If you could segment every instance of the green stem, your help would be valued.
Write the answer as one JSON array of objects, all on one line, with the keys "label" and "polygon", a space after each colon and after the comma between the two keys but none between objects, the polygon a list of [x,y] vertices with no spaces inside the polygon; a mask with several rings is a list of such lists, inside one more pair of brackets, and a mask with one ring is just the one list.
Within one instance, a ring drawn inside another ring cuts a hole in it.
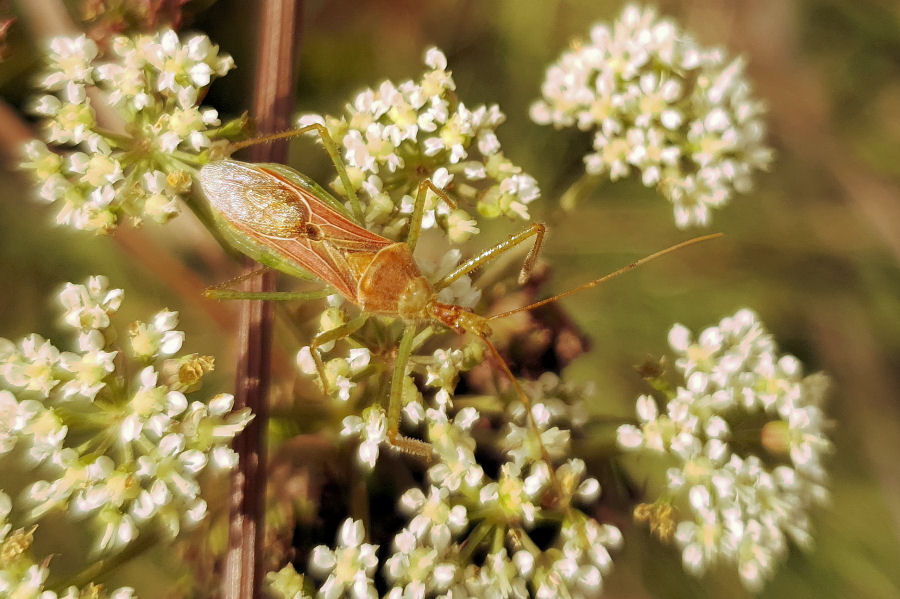
[{"label": "green stem", "polygon": [[569,212],[575,209],[580,201],[595,191],[604,180],[604,178],[599,176],[584,174],[571,185],[560,197],[559,204],[565,211]]},{"label": "green stem", "polygon": [[206,161],[203,160],[196,154],[191,153],[179,150],[176,150],[168,154],[168,157],[174,158],[180,162],[186,167],[185,170],[189,170],[194,169],[198,166],[202,166]]},{"label": "green stem", "polygon": [[160,538],[157,532],[145,532],[136,540],[127,546],[120,552],[104,560],[98,560],[80,572],[71,577],[51,586],[51,590],[61,593],[68,587],[73,586],[80,588],[90,583],[95,582],[146,551],[154,545]]},{"label": "green stem", "polygon": [[471,558],[475,551],[494,526],[493,524],[486,521],[481,521],[463,543],[462,548],[459,554],[459,564],[470,564]]},{"label": "green stem", "polygon": [[420,348],[434,333],[434,328],[432,325],[428,325],[418,334],[415,337],[412,342],[412,350],[414,351]]}]

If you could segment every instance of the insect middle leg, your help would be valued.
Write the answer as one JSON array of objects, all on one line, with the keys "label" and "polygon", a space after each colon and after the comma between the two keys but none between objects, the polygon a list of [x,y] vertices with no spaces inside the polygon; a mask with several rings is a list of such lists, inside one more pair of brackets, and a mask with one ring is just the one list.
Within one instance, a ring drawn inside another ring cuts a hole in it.
[{"label": "insect middle leg", "polygon": [[507,239],[483,251],[478,255],[461,264],[454,270],[433,284],[433,289],[437,292],[448,286],[461,277],[478,268],[487,262],[517,246],[533,236],[534,242],[525,259],[518,280],[520,285],[527,282],[542,246],[546,230],[545,224],[534,223],[521,231],[512,235]]},{"label": "insect middle leg", "polygon": [[331,389],[328,381],[323,362],[319,353],[319,347],[325,344],[350,336],[362,327],[368,318],[367,314],[362,314],[334,328],[316,334],[311,341],[309,346],[310,352],[312,357],[325,394],[330,395]]}]

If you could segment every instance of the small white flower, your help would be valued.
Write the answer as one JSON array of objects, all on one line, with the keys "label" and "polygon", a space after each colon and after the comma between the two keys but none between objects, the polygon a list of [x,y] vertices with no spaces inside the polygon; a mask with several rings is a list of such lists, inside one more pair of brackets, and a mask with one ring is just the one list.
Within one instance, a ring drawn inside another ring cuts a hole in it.
[{"label": "small white flower", "polygon": [[[561,457],[568,452],[570,433],[556,426],[550,427],[551,419],[551,413],[543,403],[536,403],[531,408],[531,418],[526,420],[524,426],[511,421],[509,428],[501,443],[514,464],[519,467],[539,462],[544,458],[545,454],[554,459]],[[535,434],[534,425],[539,432]]]},{"label": "small white flower", "polygon": [[21,340],[17,351],[7,356],[0,364],[0,373],[10,385],[39,394],[42,397],[47,397],[51,391],[59,382],[57,367],[60,360],[60,351],[50,342],[35,333]]},{"label": "small white flower", "polygon": [[338,547],[332,550],[325,546],[315,547],[310,558],[310,571],[315,577],[327,579],[319,588],[319,596],[325,599],[336,599],[345,595],[357,599],[374,599],[377,595],[372,576],[378,563],[376,554],[377,546],[364,543],[365,532],[362,522],[358,520],[347,519],[342,525],[338,535]]},{"label": "small white flower", "polygon": [[[26,423],[24,415],[17,400],[13,394],[5,390],[0,390],[0,455],[6,454],[14,448],[17,442],[20,431],[22,430]],[[0,510],[0,516],[2,516],[2,510]],[[0,499],[2,499],[2,494],[0,494]]]},{"label": "small white flower", "polygon": [[69,38],[60,36],[51,39],[49,45],[47,74],[40,80],[39,85],[43,88],[49,90],[58,90],[69,84],[89,84],[93,82],[92,73],[92,63],[99,51],[94,41],[83,34],[77,37]]},{"label": "small white flower", "polygon": [[303,373],[307,375],[312,375],[317,373],[317,368],[311,352],[311,348],[308,346],[304,346],[299,351],[296,359],[298,366]]},{"label": "small white flower", "polygon": [[516,470],[508,463],[502,466],[499,481],[489,483],[483,486],[479,494],[479,501],[484,507],[497,510],[502,518],[512,521],[521,521],[524,525],[529,527],[534,524],[537,513],[537,507],[532,501],[536,492],[540,489],[540,485],[529,485],[516,474]]},{"label": "small white flower", "polygon": [[71,374],[73,378],[65,383],[61,389],[63,397],[67,398],[73,395],[80,395],[92,400],[105,385],[103,381],[115,369],[114,360],[118,352],[107,352],[102,350],[105,342],[102,335],[99,331],[94,330],[87,333],[82,333],[79,338],[79,349],[84,353],[78,354],[70,352],[62,353],[60,360],[60,367]]},{"label": "small white flower", "polygon": [[178,312],[163,310],[155,315],[150,323],[136,323],[130,330],[132,352],[138,357],[144,359],[149,359],[161,356],[169,356],[179,352],[184,339],[184,332],[173,330],[178,321]]},{"label": "small white flower", "polygon": [[425,65],[434,70],[445,70],[447,67],[447,61],[446,57],[442,51],[435,47],[430,47],[425,54]]},{"label": "small white flower", "polygon": [[358,461],[370,470],[375,466],[379,453],[379,449],[382,444],[386,443],[387,421],[386,415],[380,406],[372,406],[363,412],[362,417],[353,415],[345,418],[342,424],[341,436],[355,436],[360,438],[360,444],[358,450]]},{"label": "small white flower", "polygon": [[462,531],[468,523],[466,507],[462,505],[450,505],[449,500],[449,491],[445,488],[431,486],[427,496],[417,488],[412,488],[402,495],[399,502],[401,511],[412,517],[408,526],[409,531],[419,539],[427,539],[429,546],[442,550],[449,545],[454,535]]}]

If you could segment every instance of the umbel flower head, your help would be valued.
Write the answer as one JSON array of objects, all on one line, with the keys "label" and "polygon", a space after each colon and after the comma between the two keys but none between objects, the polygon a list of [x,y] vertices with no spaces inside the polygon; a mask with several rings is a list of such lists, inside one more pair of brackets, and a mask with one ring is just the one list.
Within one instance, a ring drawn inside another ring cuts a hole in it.
[{"label": "umbel flower head", "polygon": [[724,206],[735,192],[745,193],[751,189],[753,171],[766,168],[771,160],[771,150],[764,145],[763,103],[755,99],[743,72],[743,58],[728,59],[722,50],[703,48],[668,19],[659,19],[654,9],[628,5],[613,25],[597,24],[591,29],[589,41],[577,44],[548,69],[542,88],[542,98],[531,106],[531,119],[540,124],[551,124],[558,128],[576,126],[582,130],[594,132],[593,151],[584,157],[587,174],[607,176],[614,181],[637,171],[646,186],[655,186],[673,204],[676,226],[709,225],[712,209]]},{"label": "umbel flower head", "polygon": [[49,574],[49,558],[39,562],[32,554],[31,548],[34,537],[35,528],[14,528],[10,515],[13,510],[13,503],[6,493],[0,490],[0,596],[18,599],[74,599],[82,597],[93,597],[97,599],[133,599],[135,595],[131,587],[124,587],[106,593],[101,586],[90,584],[81,590],[71,585],[61,596],[45,587]]},{"label": "umbel flower head", "polygon": [[192,398],[204,374],[212,369],[212,357],[178,354],[185,336],[175,329],[178,314],[164,309],[146,323],[134,322],[127,333],[116,328],[110,319],[122,303],[122,289],[108,289],[105,277],[94,276],[83,285],[67,284],[59,295],[64,322],[78,338],[72,351],[62,351],[35,333],[16,343],[0,338],[0,406],[0,456],[22,456],[30,467],[42,463],[48,476],[32,484],[25,492],[29,522],[36,522],[51,510],[67,508],[72,516],[91,519],[97,531],[97,547],[111,550],[133,541],[142,525],[152,523],[170,537],[203,519],[207,511],[197,476],[209,465],[226,469],[237,463],[229,442],[252,419],[248,409],[232,412],[233,396],[221,393],[205,401]]},{"label": "umbel flower head", "polygon": [[[696,339],[683,325],[677,325],[669,332],[669,342],[676,355],[675,367],[685,380],[660,407],[654,397],[642,396],[637,400],[638,425],[622,425],[618,430],[618,443],[624,449],[665,460],[669,466],[666,483],[668,499],[637,507],[636,518],[647,519],[662,538],[675,537],[687,571],[699,575],[719,562],[735,566],[743,584],[751,590],[759,590],[787,554],[789,540],[805,548],[811,544],[809,510],[827,501],[826,476],[821,460],[833,447],[826,435],[822,403],[828,380],[821,373],[803,377],[801,362],[791,355],[779,354],[777,346],[752,311],[744,309],[702,332]],[[757,431],[755,438],[746,431]]]},{"label": "umbel flower head", "polygon": [[[365,542],[362,524],[348,519],[341,528],[337,548],[317,547],[312,553],[309,573],[320,581],[319,596],[372,597],[378,573],[387,584],[387,597],[584,597],[596,597],[612,567],[611,552],[621,546],[623,536],[617,527],[599,522],[590,515],[601,491],[599,482],[589,474],[584,460],[570,457],[570,430],[583,424],[583,405],[590,389],[566,384],[553,375],[527,384],[533,404],[527,408],[514,397],[491,397],[488,406],[511,399],[502,419],[509,424],[488,435],[484,427],[489,417],[471,405],[455,408],[453,402],[471,399],[452,397],[459,374],[482,362],[466,350],[438,350],[411,368],[426,382],[420,392],[410,375],[404,381],[404,424],[423,429],[431,452],[426,484],[409,489],[400,497],[398,509],[406,518],[405,524],[382,549],[383,559],[377,564],[375,548]],[[343,408],[364,405],[358,414],[344,417],[342,435],[358,439],[358,460],[362,469],[371,470],[385,449],[393,448],[387,440],[387,415],[377,394],[371,398],[360,378],[371,355],[366,351],[364,360],[336,358],[324,363],[327,376],[338,371],[349,382],[345,399],[336,390],[331,401]],[[504,457],[498,473],[491,475],[478,461],[476,433],[489,448],[482,451]],[[301,368],[312,375],[316,368],[308,348],[299,359]]]},{"label": "umbel flower head", "polygon": [[[467,107],[455,94],[455,85],[444,54],[435,47],[425,51],[426,71],[418,81],[383,82],[375,89],[365,89],[349,102],[344,117],[309,114],[299,118],[298,126],[323,125],[335,141],[347,167],[350,183],[360,199],[366,228],[400,240],[409,222],[420,183],[427,177],[457,205],[454,209],[430,190],[426,202],[422,227],[429,230],[428,245],[434,259],[418,261],[423,274],[434,282],[455,269],[463,255],[455,246],[478,232],[476,216],[528,218],[528,204],[540,195],[535,180],[503,155],[495,130],[506,118],[497,106]],[[378,368],[372,359],[379,347],[353,347],[363,343],[357,338],[302,348],[296,359],[303,373],[319,376],[322,386],[355,415],[344,420],[342,435],[360,439],[359,460],[370,469],[375,466],[380,445],[387,444],[387,414],[378,405],[368,409],[373,397],[365,394],[365,382]],[[483,357],[483,347],[477,339],[461,349],[418,352],[431,332],[417,342],[411,362],[425,377],[427,386],[444,388],[444,397],[453,391],[460,368],[470,368]],[[464,274],[438,292],[437,300],[472,308],[482,294]],[[349,323],[354,317],[353,308],[334,295],[319,322],[322,334]],[[403,393],[413,404],[417,391],[410,380]],[[333,186],[347,196],[340,178],[334,179]]]},{"label": "umbel flower head", "polygon": [[54,38],[49,44],[46,70],[37,85],[48,93],[33,100],[30,110],[42,119],[43,136],[49,145],[74,147],[73,151],[59,155],[40,140],[25,144],[23,168],[32,172],[39,187],[38,198],[58,207],[56,223],[94,232],[109,232],[126,216],[137,222],[147,219],[163,223],[178,213],[177,199],[190,191],[192,170],[222,138],[240,134],[241,120],[221,126],[216,109],[198,106],[202,93],[214,78],[225,75],[234,65],[230,56],[218,53],[218,48],[206,36],[197,34],[182,39],[171,29],[154,34],[115,38],[110,45],[111,57],[99,58],[96,44],[85,36]]},{"label": "umbel flower head", "polygon": [[425,52],[425,63],[428,69],[417,82],[410,80],[397,84],[386,80],[375,89],[365,89],[347,107],[346,115],[341,117],[308,114],[299,118],[299,126],[322,123],[339,145],[353,185],[364,203],[366,225],[394,237],[407,222],[412,211],[417,185],[427,177],[440,189],[454,188],[450,194],[459,206],[453,210],[431,193],[422,228],[441,227],[453,243],[460,243],[479,231],[469,210],[474,206],[483,217],[493,218],[501,215],[528,219],[527,205],[540,195],[536,180],[504,156],[495,130],[506,118],[497,105],[469,107],[453,93],[456,86],[443,53],[435,47]]}]

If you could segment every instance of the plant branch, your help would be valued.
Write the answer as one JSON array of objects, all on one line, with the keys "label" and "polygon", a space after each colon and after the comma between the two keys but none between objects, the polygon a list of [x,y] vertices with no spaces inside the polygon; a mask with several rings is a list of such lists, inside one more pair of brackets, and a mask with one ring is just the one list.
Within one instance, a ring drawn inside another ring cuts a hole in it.
[{"label": "plant branch", "polygon": [[[231,506],[229,538],[221,595],[224,599],[259,598],[263,573],[262,549],[266,476],[266,432],[268,420],[267,398],[273,315],[272,303],[260,301],[246,301],[242,303],[240,330],[240,353],[236,376],[235,408],[250,407],[256,417],[235,440],[234,447],[239,456],[239,462],[232,476]],[[264,0],[260,5],[257,46],[259,51],[256,67],[255,95],[253,109],[260,131],[281,131],[289,126],[294,106],[293,92],[294,64],[301,7],[301,0]],[[251,149],[251,159],[262,162],[286,162],[287,150],[285,144],[261,144]],[[247,280],[246,291],[274,291],[274,274],[270,272]],[[248,261],[247,269],[256,267]]]}]

